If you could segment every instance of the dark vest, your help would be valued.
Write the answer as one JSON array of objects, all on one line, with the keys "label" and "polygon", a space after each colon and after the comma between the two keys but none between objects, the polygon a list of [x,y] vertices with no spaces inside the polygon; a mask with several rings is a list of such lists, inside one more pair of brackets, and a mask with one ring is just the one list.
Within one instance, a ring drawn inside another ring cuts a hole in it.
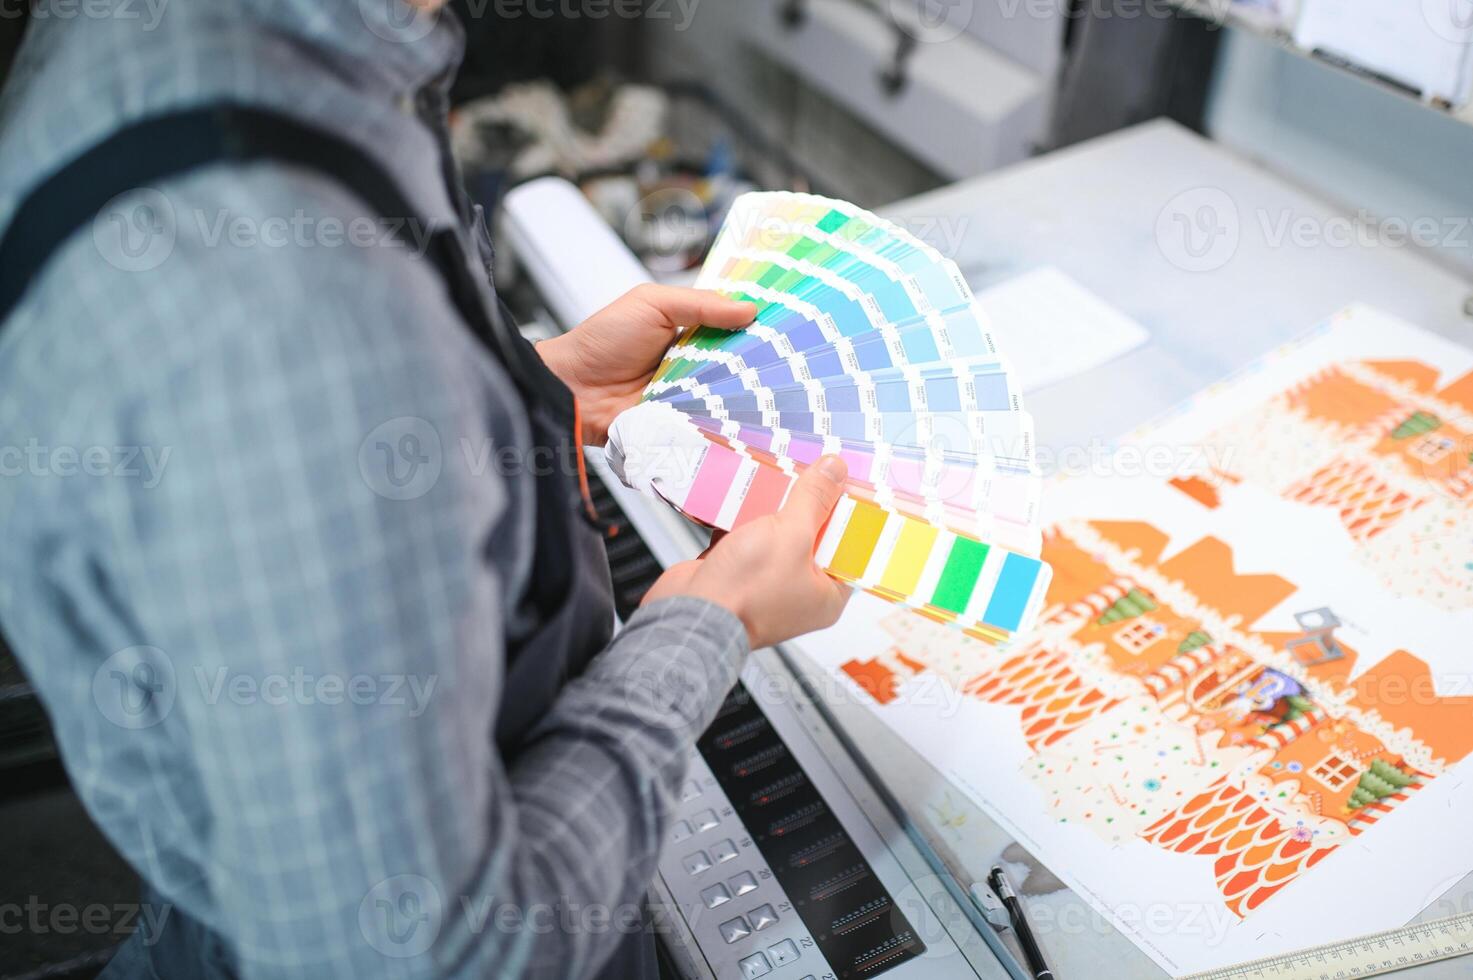
[{"label": "dark vest", "polygon": [[[266,161],[303,167],[335,180],[362,200],[370,214],[384,219],[416,219],[415,209],[383,167],[351,142],[277,113],[236,105],[214,105],[158,116],[129,125],[79,154],[25,197],[0,243],[0,331],[55,250],[121,192],[152,186],[210,164]],[[531,573],[515,618],[532,626],[520,636],[506,639],[505,681],[494,736],[504,758],[511,759],[567,681],[581,673],[612,636],[614,607],[602,537],[584,511],[576,475],[565,465],[552,465],[535,475],[535,546]],[[579,460],[573,396],[513,327],[485,277],[476,276],[455,228],[435,230],[424,253],[444,283],[447,295],[467,327],[517,386],[530,427],[532,441],[527,458]],[[228,976],[232,972],[220,941],[176,910],[170,919],[172,932],[144,953],[161,976]],[[648,935],[635,934],[604,971],[610,977],[652,976],[653,951]],[[127,971],[123,962],[136,950],[127,949],[114,965]]]}]

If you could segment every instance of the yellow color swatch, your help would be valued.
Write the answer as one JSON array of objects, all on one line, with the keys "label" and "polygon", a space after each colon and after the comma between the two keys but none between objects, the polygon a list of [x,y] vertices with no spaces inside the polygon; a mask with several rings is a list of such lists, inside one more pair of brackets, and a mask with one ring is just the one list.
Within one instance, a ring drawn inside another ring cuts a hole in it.
[{"label": "yellow color swatch", "polygon": [[928,559],[932,547],[939,533],[939,528],[918,520],[905,519],[890,559],[877,586],[903,596],[912,595]]},{"label": "yellow color swatch", "polygon": [[885,510],[863,500],[857,500],[828,570],[841,578],[852,581],[861,578],[869,562],[888,516]]}]

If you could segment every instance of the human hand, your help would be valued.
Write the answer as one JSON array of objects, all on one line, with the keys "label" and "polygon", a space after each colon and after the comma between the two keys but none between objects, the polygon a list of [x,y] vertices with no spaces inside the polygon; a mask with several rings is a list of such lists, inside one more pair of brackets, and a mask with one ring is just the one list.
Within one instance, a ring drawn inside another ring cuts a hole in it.
[{"label": "human hand", "polygon": [[618,413],[636,404],[681,326],[694,327],[700,325],[730,329],[747,326],[757,313],[752,303],[730,300],[712,291],[648,284],[635,287],[564,335],[540,342],[536,348],[546,364],[572,391],[580,404],[584,444],[600,446],[606,441],[608,428]]},{"label": "human hand", "polygon": [[679,595],[701,596],[731,611],[743,622],[753,649],[771,645],[834,624],[853,590],[825,574],[814,561],[816,542],[842,492],[847,469],[841,457],[825,456],[803,471],[779,512],[759,518],[720,538],[701,557],[672,566],[652,585],[643,602]]}]

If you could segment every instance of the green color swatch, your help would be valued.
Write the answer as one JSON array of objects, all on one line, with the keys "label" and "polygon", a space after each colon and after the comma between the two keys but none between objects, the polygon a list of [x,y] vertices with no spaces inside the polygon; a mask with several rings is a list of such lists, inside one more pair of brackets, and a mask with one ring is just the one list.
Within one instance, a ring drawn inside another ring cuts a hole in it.
[{"label": "green color swatch", "polygon": [[958,614],[964,611],[974,589],[989,549],[987,545],[969,538],[957,537],[949,554],[940,576],[931,604]]}]

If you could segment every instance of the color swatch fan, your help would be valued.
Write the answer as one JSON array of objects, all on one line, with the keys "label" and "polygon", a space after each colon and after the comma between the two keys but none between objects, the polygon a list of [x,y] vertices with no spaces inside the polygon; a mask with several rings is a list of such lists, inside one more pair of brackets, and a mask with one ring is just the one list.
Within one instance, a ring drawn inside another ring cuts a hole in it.
[{"label": "color swatch fan", "polygon": [[655,493],[698,522],[728,530],[779,508],[798,472],[825,453],[839,453],[850,465],[847,489],[818,544],[817,561],[833,576],[994,642],[1028,626],[1041,607],[1051,571],[1039,560],[1038,495],[1031,417],[957,266],[903,230],[849,204],[799,193],[751,193],[736,199],[695,285],[758,304],[755,323],[740,332],[699,326],[682,333],[638,404],[618,417],[610,430],[609,462],[629,486]]}]

